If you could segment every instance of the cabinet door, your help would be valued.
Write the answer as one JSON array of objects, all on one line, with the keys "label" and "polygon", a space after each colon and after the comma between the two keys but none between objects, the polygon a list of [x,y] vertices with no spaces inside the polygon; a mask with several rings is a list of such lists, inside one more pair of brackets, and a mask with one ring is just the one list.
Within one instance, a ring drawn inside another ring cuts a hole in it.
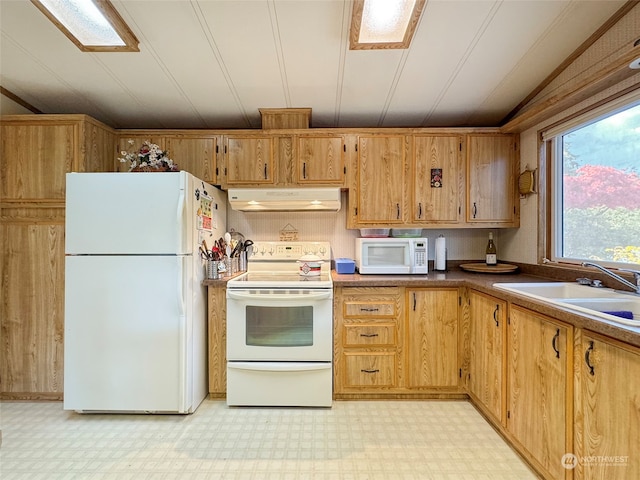
[{"label": "cabinet door", "polygon": [[405,177],[405,136],[399,135],[383,135],[379,136],[360,136],[358,140],[357,188],[357,223],[362,224],[394,224],[403,223],[404,219]]},{"label": "cabinet door", "polygon": [[345,165],[344,158],[345,150],[343,136],[301,136],[297,138],[297,183],[302,184],[314,184],[335,185],[344,186],[345,182]]},{"label": "cabinet door", "polygon": [[226,185],[231,186],[274,184],[274,150],[271,136],[228,136],[226,140],[225,148],[226,166]]},{"label": "cabinet door", "polygon": [[564,478],[568,472],[561,460],[564,454],[572,451],[572,432],[567,432],[566,419],[572,415],[572,410],[567,408],[572,400],[569,396],[572,379],[572,351],[569,347],[572,342],[571,328],[534,312],[512,305],[510,309],[507,342],[508,387],[507,428],[524,447],[544,471],[552,478],[557,479]]},{"label": "cabinet door", "polygon": [[226,366],[227,362],[226,353],[226,284],[218,286],[208,286],[208,384],[209,392],[212,397],[224,397],[226,393]]},{"label": "cabinet door", "polygon": [[[0,391],[5,398],[58,399],[62,398],[63,384],[64,280],[64,209],[26,209],[16,213],[15,224],[12,219],[14,212],[3,210],[3,221],[0,225],[0,239],[1,251],[0,276],[2,299],[0,303],[0,327],[3,339],[0,351]],[[30,225],[24,223],[29,217],[34,223]]]},{"label": "cabinet door", "polygon": [[578,421],[576,440],[578,467],[578,478],[591,479],[623,480],[640,478],[640,390],[637,385],[640,374],[640,349],[635,348],[588,333],[582,336],[581,347],[575,358],[580,362],[579,382],[576,418],[583,421]]},{"label": "cabinet door", "polygon": [[414,135],[414,151],[412,178],[412,191],[411,222],[429,222],[458,223],[461,213],[461,192],[463,191],[461,153],[462,138],[458,136],[434,136]]},{"label": "cabinet door", "polygon": [[517,144],[513,135],[467,135],[467,222],[474,223],[494,223],[518,226],[516,195]]},{"label": "cabinet door", "polygon": [[68,122],[61,122],[57,124],[2,125],[0,132],[0,172],[0,198],[21,200],[42,199],[65,201],[65,176],[67,172],[79,170],[79,143],[80,130],[78,121]]},{"label": "cabinet door", "polygon": [[459,379],[458,334],[458,289],[412,289],[407,291],[408,295],[407,316],[407,366],[409,387],[457,387]]},{"label": "cabinet door", "polygon": [[469,291],[470,321],[469,390],[471,394],[484,410],[495,418],[498,422],[502,424],[503,410],[503,357],[506,310],[506,302],[491,296],[475,291]]},{"label": "cabinet door", "polygon": [[217,184],[216,167],[216,155],[217,137],[204,138],[190,137],[176,137],[172,136],[166,138],[165,143],[171,159],[177,164],[180,169],[188,172],[200,179],[212,184]]}]

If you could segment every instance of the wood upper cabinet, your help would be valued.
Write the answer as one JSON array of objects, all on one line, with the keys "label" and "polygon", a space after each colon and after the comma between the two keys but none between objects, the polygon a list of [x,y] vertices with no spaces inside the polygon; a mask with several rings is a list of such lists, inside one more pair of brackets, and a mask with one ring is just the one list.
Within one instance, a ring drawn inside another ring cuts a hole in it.
[{"label": "wood upper cabinet", "polygon": [[300,135],[295,137],[296,151],[293,156],[296,160],[297,183],[301,185],[326,185],[345,186],[345,140],[343,135]]},{"label": "wood upper cabinet", "polygon": [[180,169],[188,172],[200,179],[212,184],[219,184],[217,174],[216,154],[218,146],[218,137],[214,136],[204,137],[169,136],[165,138],[165,146],[171,159],[177,164]]},{"label": "wood upper cabinet", "polygon": [[614,480],[640,479],[640,391],[637,386],[640,375],[640,349],[616,341],[590,332],[585,332],[577,343],[576,360],[577,375],[576,400],[576,453],[577,458],[576,477],[591,480],[601,479]]},{"label": "wood upper cabinet", "polygon": [[467,163],[466,167],[467,185],[466,222],[472,224],[482,224],[486,226],[519,226],[519,203],[517,199],[518,146],[517,140],[514,135],[501,135],[480,134],[476,135],[467,135]]},{"label": "wood upper cabinet", "polygon": [[503,381],[503,374],[506,324],[506,302],[495,297],[473,290],[469,290],[469,368],[468,389],[470,394],[482,410],[493,417],[498,424],[504,424],[503,420],[505,385]]},{"label": "wood upper cabinet", "polygon": [[64,203],[65,193],[66,173],[86,171],[112,171],[115,157],[115,132],[108,127],[84,115],[11,115],[2,117],[0,124],[0,172],[0,198],[4,201],[47,199],[47,201],[58,200]]},{"label": "wood upper cabinet", "polygon": [[[219,184],[217,177],[217,156],[219,136],[206,134],[164,134],[160,131],[129,135],[124,131],[118,138],[118,157],[121,157],[121,151],[137,152],[145,141],[156,144],[162,149],[167,151],[169,156],[179,168],[211,184]],[[130,163],[124,163],[117,166],[118,171],[128,171]]]},{"label": "wood upper cabinet", "polygon": [[225,137],[224,143],[225,155],[225,169],[226,173],[224,183],[228,186],[247,186],[272,185],[276,182],[275,173],[275,152],[273,136],[264,134],[249,134],[245,135],[230,135]]},{"label": "wood upper cabinet", "polygon": [[512,304],[509,311],[507,343],[508,392],[507,397],[507,429],[518,443],[527,451],[529,460],[550,479],[571,478],[571,473],[562,462],[563,455],[573,452],[572,409],[573,355],[573,331],[572,327],[540,314]]},{"label": "wood upper cabinet", "polygon": [[357,157],[354,175],[355,179],[350,187],[349,200],[351,211],[348,217],[348,228],[370,225],[389,225],[406,223],[406,160],[409,136],[401,135],[359,135],[357,142]]},{"label": "wood upper cabinet", "polygon": [[464,186],[462,148],[463,138],[457,135],[413,135],[413,158],[410,179],[411,183],[412,200],[410,223],[444,223],[455,224],[461,221]]},{"label": "wood upper cabinet", "polygon": [[334,390],[336,394],[370,393],[393,392],[400,384],[402,321],[403,310],[401,289],[395,287],[343,288],[338,287],[334,299],[335,337],[334,360]]},{"label": "wood upper cabinet", "polygon": [[407,324],[406,328],[407,336],[406,347],[407,381],[409,388],[432,387],[457,390],[460,380],[459,365],[458,314],[459,296],[457,288],[412,288],[407,290],[406,320]]}]

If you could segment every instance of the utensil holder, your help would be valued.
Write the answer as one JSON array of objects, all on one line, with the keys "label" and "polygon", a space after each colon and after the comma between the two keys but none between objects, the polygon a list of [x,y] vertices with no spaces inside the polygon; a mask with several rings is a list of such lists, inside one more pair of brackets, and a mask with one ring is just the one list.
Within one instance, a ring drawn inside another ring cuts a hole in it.
[{"label": "utensil holder", "polygon": [[241,272],[247,271],[247,253],[246,251],[242,251],[240,252],[239,261],[239,271],[243,271]]},{"label": "utensil holder", "polygon": [[206,278],[209,279],[220,279],[219,265],[220,263],[219,261],[211,260],[207,260],[206,265]]},{"label": "utensil holder", "polygon": [[230,257],[225,257],[224,260],[225,267],[225,271],[224,275],[225,277],[229,277],[233,275],[232,268],[232,261]]}]

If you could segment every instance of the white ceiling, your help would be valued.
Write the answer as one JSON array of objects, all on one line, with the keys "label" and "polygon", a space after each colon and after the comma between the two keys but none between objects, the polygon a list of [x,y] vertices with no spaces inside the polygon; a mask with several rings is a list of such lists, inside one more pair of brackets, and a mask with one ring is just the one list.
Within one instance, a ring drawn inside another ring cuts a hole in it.
[{"label": "white ceiling", "polygon": [[348,40],[352,0],[111,0],[140,41],[140,53],[82,53],[29,0],[0,0],[0,85],[44,113],[85,113],[115,128],[260,128],[259,108],[312,107],[311,127],[374,127],[495,126],[626,2],[619,0],[428,0],[409,50],[349,51]]}]

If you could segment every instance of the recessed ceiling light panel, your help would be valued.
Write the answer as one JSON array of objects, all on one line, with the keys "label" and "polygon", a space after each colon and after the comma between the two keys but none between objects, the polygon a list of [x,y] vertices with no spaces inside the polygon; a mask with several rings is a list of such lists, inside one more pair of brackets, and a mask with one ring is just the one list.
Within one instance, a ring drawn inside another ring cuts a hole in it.
[{"label": "recessed ceiling light panel", "polygon": [[401,49],[408,48],[423,9],[425,4],[425,0],[355,0],[353,8],[350,37],[350,49]]},{"label": "recessed ceiling light panel", "polygon": [[137,39],[112,5],[108,0],[32,0],[32,3],[38,7],[57,27],[83,51],[139,51]]}]

